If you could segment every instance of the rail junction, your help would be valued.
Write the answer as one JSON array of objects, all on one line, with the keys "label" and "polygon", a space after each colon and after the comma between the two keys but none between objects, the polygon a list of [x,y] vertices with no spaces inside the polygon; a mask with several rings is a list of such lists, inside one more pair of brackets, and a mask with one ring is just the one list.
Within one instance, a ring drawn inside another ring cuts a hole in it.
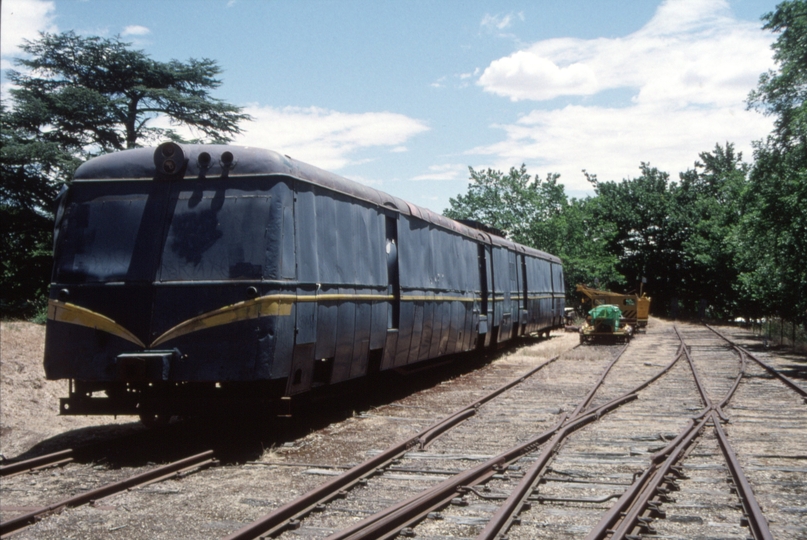
[{"label": "rail junction", "polygon": [[[651,320],[646,333],[624,346],[578,346],[576,336],[560,334],[507,351],[475,371],[458,372],[448,380],[304,434],[280,438],[256,459],[219,463],[215,450],[193,451],[172,465],[136,467],[129,476],[120,469],[105,469],[69,450],[2,467],[2,535],[23,538],[103,537],[108,538],[316,538],[343,539],[386,538],[584,538],[588,540],[627,538],[807,538],[807,383],[782,374],[793,368],[776,356],[763,358],[749,350],[748,336],[732,329]],[[80,478],[58,499],[47,487],[54,471]],[[134,487],[143,483],[165,486],[160,491]]]}]

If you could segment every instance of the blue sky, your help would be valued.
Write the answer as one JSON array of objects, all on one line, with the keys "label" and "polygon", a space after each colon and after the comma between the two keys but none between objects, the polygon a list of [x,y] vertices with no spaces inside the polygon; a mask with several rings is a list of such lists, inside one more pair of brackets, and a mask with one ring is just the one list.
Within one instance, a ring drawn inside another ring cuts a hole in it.
[{"label": "blue sky", "polygon": [[[525,163],[531,174],[559,173],[569,195],[577,197],[592,193],[581,169],[597,174],[601,181],[635,177],[643,160],[676,176],[717,143],[733,142],[749,161],[752,141],[762,139],[771,129],[772,120],[746,108],[744,100],[762,72],[773,67],[770,33],[761,30],[760,16],[775,9],[775,0],[511,1],[225,0],[2,0],[2,70],[10,68],[22,38],[35,38],[38,31],[66,31],[111,37],[117,34],[158,60],[210,57],[223,67],[223,83],[214,96],[244,107],[254,117],[236,143],[270,148],[440,212],[447,207],[449,198],[466,191],[469,167],[505,169]],[[3,79],[2,92],[6,99],[9,84]]]}]

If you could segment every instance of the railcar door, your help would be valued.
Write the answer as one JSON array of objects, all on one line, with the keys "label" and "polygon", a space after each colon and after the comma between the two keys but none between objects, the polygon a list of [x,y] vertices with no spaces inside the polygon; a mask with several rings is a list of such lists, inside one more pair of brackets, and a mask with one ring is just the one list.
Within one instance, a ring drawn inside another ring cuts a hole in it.
[{"label": "railcar door", "polygon": [[527,268],[525,255],[521,254],[519,257],[520,261],[519,272],[519,282],[521,289],[519,299],[519,330],[518,335],[522,335],[526,333],[526,327],[528,323],[528,317],[529,313],[528,308],[528,301]]},{"label": "railcar door", "polygon": [[510,337],[514,337],[518,334],[518,330],[520,321],[520,312],[522,305],[519,283],[520,283],[520,266],[517,262],[518,255],[515,252],[507,250],[509,281],[509,289],[506,294],[509,299],[510,306],[508,310],[510,317]]},{"label": "railcar door", "polygon": [[478,271],[480,282],[480,288],[479,329],[478,346],[488,346],[491,342],[491,329],[493,318],[493,302],[491,297],[492,289],[492,269],[491,246],[484,244],[478,244]]},{"label": "railcar door", "polygon": [[552,263],[552,280],[553,302],[553,326],[562,326],[563,322],[565,301],[565,284],[563,274],[563,268],[561,264],[557,263]]},{"label": "railcar door", "polygon": [[515,254],[507,249],[495,245],[492,250],[494,275],[493,284],[494,315],[492,324],[494,335],[491,340],[495,343],[501,343],[508,340],[512,337],[512,331],[514,304],[516,312],[518,306],[517,299],[513,302],[512,292],[513,286],[516,281]]},{"label": "railcar door", "polygon": [[398,253],[398,234],[397,227],[398,221],[396,217],[387,216],[385,220],[385,246],[387,270],[388,292],[389,302],[388,300],[387,335],[381,369],[391,368],[394,364],[400,320],[400,287]]}]

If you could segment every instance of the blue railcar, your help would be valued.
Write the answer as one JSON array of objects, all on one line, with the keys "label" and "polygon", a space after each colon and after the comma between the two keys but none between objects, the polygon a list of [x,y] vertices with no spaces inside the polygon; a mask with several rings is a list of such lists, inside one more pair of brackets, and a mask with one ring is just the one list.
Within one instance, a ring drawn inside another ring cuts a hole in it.
[{"label": "blue railcar", "polygon": [[389,195],[271,151],[237,146],[164,144],[155,149],[136,149],[98,157],[80,166],[71,185],[60,196],[55,229],[55,263],[50,295],[44,368],[49,379],[70,379],[70,396],[61,400],[61,414],[140,414],[144,419],[196,412],[254,398],[270,404],[321,387],[446,355],[497,345],[522,335],[547,332],[562,325],[564,302],[563,269],[559,258],[512,242],[479,228],[462,224]]}]

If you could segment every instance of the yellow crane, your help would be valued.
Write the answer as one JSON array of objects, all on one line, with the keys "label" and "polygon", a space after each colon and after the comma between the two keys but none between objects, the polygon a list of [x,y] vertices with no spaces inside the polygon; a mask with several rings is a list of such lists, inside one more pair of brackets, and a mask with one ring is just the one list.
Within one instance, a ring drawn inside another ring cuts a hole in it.
[{"label": "yellow crane", "polygon": [[613,305],[618,306],[622,314],[621,320],[626,324],[631,326],[636,330],[646,327],[648,319],[651,298],[643,294],[639,296],[635,294],[629,295],[594,289],[582,284],[577,284],[576,291],[584,295],[583,299],[584,310],[587,311],[597,306],[604,305]]}]

